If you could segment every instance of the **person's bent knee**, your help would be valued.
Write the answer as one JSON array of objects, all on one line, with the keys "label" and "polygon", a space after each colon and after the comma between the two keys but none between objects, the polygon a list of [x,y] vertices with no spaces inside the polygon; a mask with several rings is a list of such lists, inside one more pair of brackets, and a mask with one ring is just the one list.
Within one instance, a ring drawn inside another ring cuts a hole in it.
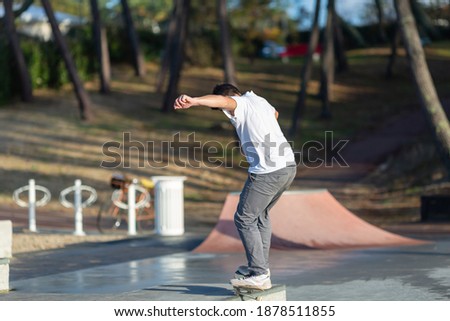
[{"label": "person's bent knee", "polygon": [[255,219],[250,219],[250,217],[246,216],[241,213],[240,213],[237,211],[234,216],[234,223],[238,230],[249,230],[257,228],[257,220]]}]

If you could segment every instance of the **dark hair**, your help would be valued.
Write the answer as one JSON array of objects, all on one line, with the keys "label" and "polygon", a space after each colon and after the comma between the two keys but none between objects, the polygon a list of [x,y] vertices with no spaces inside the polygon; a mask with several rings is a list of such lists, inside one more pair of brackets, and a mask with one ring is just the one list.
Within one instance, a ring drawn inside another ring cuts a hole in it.
[{"label": "dark hair", "polygon": [[227,96],[240,95],[238,96],[242,95],[238,88],[231,84],[225,83],[223,84],[219,84],[215,86],[213,90],[213,94],[218,95]]}]

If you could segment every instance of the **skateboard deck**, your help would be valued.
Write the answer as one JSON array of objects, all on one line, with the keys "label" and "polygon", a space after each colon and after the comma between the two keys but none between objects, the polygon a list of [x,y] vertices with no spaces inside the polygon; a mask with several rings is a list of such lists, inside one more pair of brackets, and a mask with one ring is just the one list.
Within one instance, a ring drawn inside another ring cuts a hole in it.
[{"label": "skateboard deck", "polygon": [[232,286],[233,294],[226,300],[233,301],[286,301],[286,285],[275,284],[269,289],[262,290],[258,289],[254,289],[241,287]]},{"label": "skateboard deck", "polygon": [[[239,287],[233,286],[233,288],[235,295],[239,297],[243,300],[252,300],[261,301],[262,299],[262,295],[264,295],[266,290],[247,287]],[[248,276],[242,273],[240,268],[235,272],[234,277],[236,279],[242,279]]]},{"label": "skateboard deck", "polygon": [[239,297],[243,300],[252,300],[261,301],[262,299],[262,295],[266,292],[264,291],[266,290],[243,287],[233,287],[235,295]]}]

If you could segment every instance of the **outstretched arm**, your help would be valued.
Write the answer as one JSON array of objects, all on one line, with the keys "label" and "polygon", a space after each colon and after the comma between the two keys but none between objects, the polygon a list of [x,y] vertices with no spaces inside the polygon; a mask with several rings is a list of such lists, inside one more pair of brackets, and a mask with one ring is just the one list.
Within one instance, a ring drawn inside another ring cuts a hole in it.
[{"label": "outstretched arm", "polygon": [[186,109],[195,106],[203,106],[212,108],[216,108],[225,109],[229,111],[233,111],[237,105],[235,100],[231,98],[226,96],[216,95],[208,95],[197,97],[191,97],[187,95],[182,95],[176,99],[174,105],[174,109]]}]

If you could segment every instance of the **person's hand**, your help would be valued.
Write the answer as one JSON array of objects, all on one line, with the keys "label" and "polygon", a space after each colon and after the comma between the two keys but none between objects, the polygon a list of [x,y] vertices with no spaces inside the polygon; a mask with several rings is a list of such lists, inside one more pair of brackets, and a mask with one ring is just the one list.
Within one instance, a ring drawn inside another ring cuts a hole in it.
[{"label": "person's hand", "polygon": [[195,105],[195,99],[192,97],[183,94],[176,99],[174,105],[174,109],[186,109],[191,107]]}]

